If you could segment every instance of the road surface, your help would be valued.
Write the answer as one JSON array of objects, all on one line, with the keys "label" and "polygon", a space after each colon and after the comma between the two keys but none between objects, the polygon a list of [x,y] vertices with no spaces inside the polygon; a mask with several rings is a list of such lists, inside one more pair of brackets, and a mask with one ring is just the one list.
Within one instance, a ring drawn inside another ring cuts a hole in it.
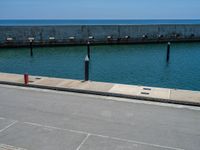
[{"label": "road surface", "polygon": [[0,150],[4,150],[11,146],[14,148],[22,148],[28,150],[184,150],[199,150],[200,146],[200,108],[196,107],[157,103],[134,100],[97,96],[54,91],[37,89],[7,86],[0,85]]}]

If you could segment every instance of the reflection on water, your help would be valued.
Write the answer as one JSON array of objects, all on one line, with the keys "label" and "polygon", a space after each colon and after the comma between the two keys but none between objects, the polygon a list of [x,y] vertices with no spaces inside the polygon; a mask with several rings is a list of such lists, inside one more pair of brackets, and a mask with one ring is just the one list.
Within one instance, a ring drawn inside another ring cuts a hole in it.
[{"label": "reflection on water", "polygon": [[[101,46],[93,46],[91,49],[90,76],[90,80],[109,82],[149,86],[162,87],[185,89],[196,90],[200,90],[200,58],[200,43],[173,43],[171,47],[170,59],[169,63],[166,63],[166,44],[155,44],[123,45]],[[8,49],[0,49],[0,71],[3,72],[18,73],[22,74],[27,72],[33,75],[39,75],[57,77],[77,79],[83,79],[84,71],[84,60],[87,48],[83,46],[67,47],[56,47],[34,48],[34,57],[30,58],[30,53],[28,48]]]}]

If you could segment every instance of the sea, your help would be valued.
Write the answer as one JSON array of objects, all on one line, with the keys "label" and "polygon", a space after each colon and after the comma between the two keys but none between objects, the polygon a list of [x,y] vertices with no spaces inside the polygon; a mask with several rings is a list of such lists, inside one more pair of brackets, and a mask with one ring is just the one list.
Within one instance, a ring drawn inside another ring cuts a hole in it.
[{"label": "sea", "polygon": [[[95,81],[116,83],[157,87],[181,89],[200,91],[200,42],[188,43],[171,43],[171,50],[169,62],[166,62],[166,44],[144,44],[122,45],[107,45],[91,46],[90,63],[90,80]],[[15,73],[21,74],[28,73],[31,75],[36,75],[62,78],[84,80],[84,60],[87,53],[87,46],[65,46],[61,47],[33,47],[33,57],[30,56],[30,48],[6,48],[0,49],[0,72]]]}]

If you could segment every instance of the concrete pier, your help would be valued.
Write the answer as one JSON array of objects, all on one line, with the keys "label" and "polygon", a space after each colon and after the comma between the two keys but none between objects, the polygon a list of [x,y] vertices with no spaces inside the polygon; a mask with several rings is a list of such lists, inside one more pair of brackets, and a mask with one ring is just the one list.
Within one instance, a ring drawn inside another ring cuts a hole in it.
[{"label": "concrete pier", "polygon": [[144,43],[168,42],[169,41],[173,42],[190,41],[200,41],[200,25],[192,25],[187,24],[183,25],[67,25],[61,26],[63,25],[57,26],[0,26],[0,47],[11,47],[28,46],[30,37],[34,38],[34,46],[46,46],[65,45],[69,45],[86,44],[88,40],[92,42],[92,44],[121,44]]},{"label": "concrete pier", "polygon": [[5,84],[22,86],[26,86],[46,89],[50,89],[57,90],[73,92],[98,95],[109,96],[128,98],[138,99],[141,100],[154,101],[168,103],[173,103],[178,104],[189,105],[200,106],[200,91],[193,91],[183,90],[171,89],[151,87],[131,85],[120,84],[110,83],[98,82],[88,81],[74,80],[68,79],[54,78],[35,76],[30,76],[28,85],[24,85],[24,76],[19,74],[0,73],[0,84]]}]

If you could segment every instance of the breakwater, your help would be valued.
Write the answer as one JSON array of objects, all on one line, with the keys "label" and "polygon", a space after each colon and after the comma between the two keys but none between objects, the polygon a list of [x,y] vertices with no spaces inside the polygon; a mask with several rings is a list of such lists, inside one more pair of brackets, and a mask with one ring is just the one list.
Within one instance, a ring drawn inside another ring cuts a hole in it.
[{"label": "breakwater", "polygon": [[0,26],[0,47],[25,46],[29,46],[31,40],[34,45],[44,46],[55,45],[63,45],[70,44],[68,45],[84,44],[88,41],[90,41],[94,44],[120,44],[143,43],[151,43],[173,41],[171,42],[192,41],[200,41],[200,25],[171,25],[69,25],[47,26]]}]

